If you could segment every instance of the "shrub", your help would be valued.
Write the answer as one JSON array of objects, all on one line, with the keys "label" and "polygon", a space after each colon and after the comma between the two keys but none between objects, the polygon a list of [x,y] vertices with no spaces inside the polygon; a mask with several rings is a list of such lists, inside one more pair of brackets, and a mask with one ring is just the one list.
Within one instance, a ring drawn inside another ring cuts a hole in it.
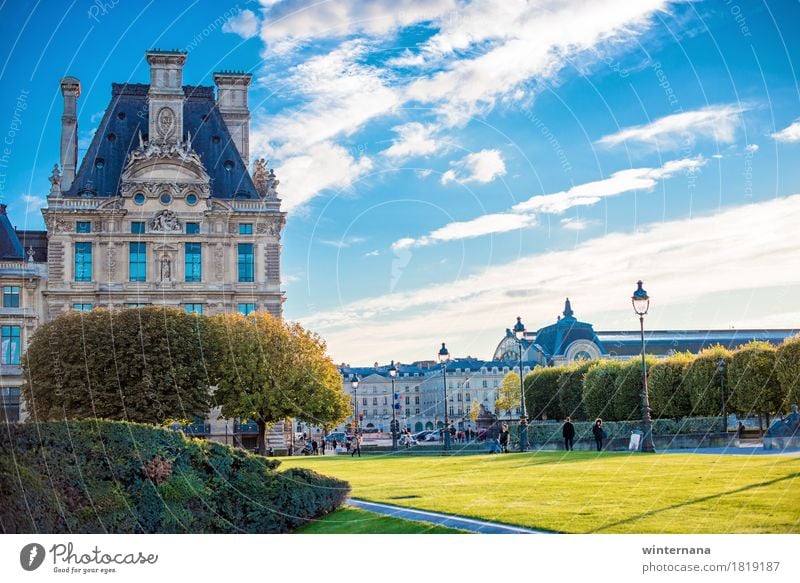
[{"label": "shrub", "polygon": [[603,418],[614,416],[611,405],[617,377],[623,367],[623,362],[608,360],[599,360],[593,362],[584,375],[583,388],[583,399],[587,417],[591,420],[598,417]]},{"label": "shrub", "polygon": [[279,462],[211,442],[189,439],[181,433],[138,424],[106,421],[77,421],[7,425],[0,437],[0,522],[5,533],[239,533],[285,533],[340,506],[350,491],[347,483],[306,470],[276,471]]},{"label": "shrub", "polygon": [[[641,419],[642,387],[642,367],[640,358],[636,358],[624,363],[616,377],[614,391],[612,398],[612,415],[609,419],[622,421],[632,419]],[[651,357],[646,358],[647,371],[658,361]]]},{"label": "shrub", "polygon": [[525,393],[526,409],[531,419],[560,419],[564,417],[558,397],[558,379],[561,373],[560,367],[536,367],[525,379]]},{"label": "shrub", "polygon": [[[728,371],[732,354],[729,350],[720,345],[715,345],[704,350],[694,357],[687,370],[684,383],[690,398],[693,415],[703,415],[712,416],[721,414],[722,392],[724,382],[725,397],[729,409],[733,408],[730,402],[730,383],[728,379]],[[720,358],[726,363],[724,372],[719,372],[718,365]]]},{"label": "shrub", "polygon": [[776,357],[777,351],[774,346],[766,342],[753,341],[744,345],[734,352],[728,371],[731,393],[731,401],[739,413],[746,413],[753,411],[769,415],[778,412],[782,407],[785,401],[785,396],[777,379],[776,372]]},{"label": "shrub", "polygon": [[781,390],[785,396],[786,401],[784,409],[793,404],[800,402],[800,335],[787,339],[778,347],[776,356],[777,360],[777,379],[780,385]]},{"label": "shrub", "polygon": [[584,377],[586,373],[592,365],[591,360],[586,362],[576,363],[569,366],[560,368],[560,374],[557,379],[558,387],[558,397],[561,410],[564,416],[568,416],[576,420],[582,420],[587,419],[586,412],[583,401],[583,385]]},{"label": "shrub", "polygon": [[693,360],[693,356],[689,353],[681,353],[657,362],[650,367],[648,373],[648,385],[650,401],[653,417],[685,417],[692,415],[692,406],[689,392],[685,380],[687,371]]}]

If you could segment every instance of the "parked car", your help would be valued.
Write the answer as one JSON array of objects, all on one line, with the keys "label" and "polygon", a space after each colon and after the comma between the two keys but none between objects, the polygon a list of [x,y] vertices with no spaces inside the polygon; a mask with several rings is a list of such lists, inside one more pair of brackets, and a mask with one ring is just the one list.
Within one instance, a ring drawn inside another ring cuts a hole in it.
[{"label": "parked car", "polygon": [[437,442],[442,440],[441,432],[437,431],[432,431],[426,435],[424,440],[430,442]]},{"label": "parked car", "polygon": [[425,430],[416,433],[412,436],[416,441],[420,442],[425,441],[426,436],[431,433],[432,433],[432,430]]},{"label": "parked car", "polygon": [[333,441],[334,439],[338,442],[344,442],[349,436],[344,432],[332,432],[325,436],[325,441]]}]

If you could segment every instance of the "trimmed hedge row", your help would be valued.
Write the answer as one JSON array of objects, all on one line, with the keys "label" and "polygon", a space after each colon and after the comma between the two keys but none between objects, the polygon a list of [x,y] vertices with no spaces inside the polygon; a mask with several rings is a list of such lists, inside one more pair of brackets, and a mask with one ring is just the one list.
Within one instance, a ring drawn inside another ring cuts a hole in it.
[{"label": "trimmed hedge row", "polygon": [[349,494],[349,484],[305,469],[275,470],[280,462],[212,442],[186,438],[182,433],[134,423],[89,420],[6,425],[0,435],[0,528],[6,533],[285,533],[338,508]]}]

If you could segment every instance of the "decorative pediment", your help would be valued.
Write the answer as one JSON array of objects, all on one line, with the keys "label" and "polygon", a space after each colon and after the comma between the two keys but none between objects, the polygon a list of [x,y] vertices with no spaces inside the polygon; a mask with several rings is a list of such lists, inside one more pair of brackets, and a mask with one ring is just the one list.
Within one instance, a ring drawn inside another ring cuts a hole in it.
[{"label": "decorative pediment", "polygon": [[182,227],[177,215],[177,214],[172,211],[167,209],[158,212],[151,220],[149,226],[150,232],[182,232]]},{"label": "decorative pediment", "polygon": [[122,181],[175,182],[209,182],[209,177],[199,156],[192,148],[190,135],[186,141],[178,143],[165,141],[144,141],[140,132],[140,146],[129,153],[122,175]]}]

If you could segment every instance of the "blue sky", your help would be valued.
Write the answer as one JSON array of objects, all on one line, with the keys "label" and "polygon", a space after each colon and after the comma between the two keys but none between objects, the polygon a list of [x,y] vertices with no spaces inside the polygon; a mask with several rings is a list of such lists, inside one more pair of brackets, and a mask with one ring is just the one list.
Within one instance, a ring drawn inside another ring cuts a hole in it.
[{"label": "blue sky", "polygon": [[800,41],[793,26],[800,20],[799,3],[546,0],[533,1],[387,0],[138,3],[5,4],[0,7],[6,33],[0,39],[1,66],[0,127],[6,150],[0,158],[0,193],[16,226],[42,228],[39,211],[58,152],[61,101],[57,80],[69,73],[83,82],[78,115],[83,148],[109,100],[111,82],[147,82],[146,48],[186,49],[185,83],[210,84],[215,69],[242,69],[253,73],[251,151],[271,160],[281,181],[281,195],[289,215],[284,240],[285,314],[322,333],[335,359],[355,363],[432,358],[441,340],[456,354],[489,358],[505,327],[520,314],[531,329],[553,321],[569,295],[577,316],[601,329],[636,327],[628,299],[639,277],[654,298],[648,326],[663,328],[800,326],[800,254],[796,241],[800,217],[800,94],[797,71]]}]

